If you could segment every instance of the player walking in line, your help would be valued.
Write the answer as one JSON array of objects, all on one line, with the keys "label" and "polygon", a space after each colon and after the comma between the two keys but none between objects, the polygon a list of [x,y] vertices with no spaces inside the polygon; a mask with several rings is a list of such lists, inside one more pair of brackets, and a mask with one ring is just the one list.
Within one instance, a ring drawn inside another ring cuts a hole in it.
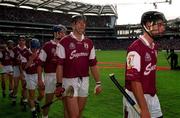
[{"label": "player walking in line", "polygon": [[13,63],[14,67],[13,66],[14,71],[13,75],[14,79],[14,85],[13,96],[12,101],[13,105],[16,105],[16,102],[17,92],[19,84],[19,80],[21,80],[22,91],[22,95],[20,103],[21,103],[22,106],[23,104],[23,111],[26,111],[27,99],[27,95],[26,82],[24,76],[24,74],[21,67],[20,59],[20,55],[21,55],[29,50],[27,49],[26,44],[26,37],[23,35],[21,35],[19,36],[18,45],[13,49],[14,53],[14,59]]},{"label": "player walking in line", "polygon": [[[54,93],[56,86],[56,68],[57,64],[56,59],[56,49],[57,45],[61,39],[61,38],[65,36],[67,30],[65,26],[61,25],[55,25],[53,28],[54,35],[54,39],[49,41],[45,43],[40,52],[39,56],[38,73],[38,79],[42,79],[42,67],[44,68],[45,76],[44,80],[45,88],[45,104],[51,103],[54,97]],[[43,118],[48,118],[49,107],[43,108]]]},{"label": "player walking in line", "polygon": [[14,43],[12,40],[8,40],[7,43],[7,47],[0,52],[0,61],[3,67],[2,74],[2,80],[1,84],[2,88],[2,95],[5,99],[6,95],[5,91],[6,87],[6,78],[9,78],[9,97],[11,97],[13,92],[14,83],[13,78],[13,65],[12,67],[14,55],[13,49]]},{"label": "player walking in line", "polygon": [[95,94],[99,94],[102,91],[100,77],[99,79],[99,74],[96,66],[97,62],[95,54],[95,51],[93,43],[90,39],[84,36],[85,32],[86,24],[86,17],[82,15],[76,15],[72,17],[72,32],[61,40],[60,44],[57,48],[57,56],[60,58],[58,67],[57,68],[57,81],[56,92],[58,97],[61,93],[62,88],[66,88],[64,93],[68,93],[65,91],[67,91],[69,86],[73,86],[74,90],[74,96],[72,97],[67,96],[69,95],[64,94],[63,96],[65,112],[65,118],[81,118],[83,110],[85,107],[86,101],[87,101],[89,85],[89,66],[91,71],[92,75],[96,81]]},{"label": "player walking in line", "polygon": [[[23,70],[26,72],[25,81],[26,79],[26,88],[28,89],[29,95],[28,99],[29,105],[31,109],[32,114],[32,118],[36,118],[39,116],[36,114],[40,112],[40,108],[39,103],[42,99],[44,95],[44,84],[42,80],[43,79],[38,79],[37,70],[37,65],[36,60],[37,62],[40,47],[40,43],[38,39],[33,38],[30,42],[30,47],[29,51],[26,52],[21,55],[21,59],[22,65]],[[36,88],[38,88],[39,95],[36,100],[35,96],[35,92]]]},{"label": "player walking in line", "polygon": [[125,98],[123,98],[124,110],[124,118],[162,118],[163,116],[160,105],[159,100],[156,94],[157,91],[156,86],[156,74],[157,52],[157,47],[154,41],[155,36],[160,35],[165,31],[165,24],[166,20],[163,14],[159,12],[155,11],[148,11],[143,14],[141,18],[141,23],[143,30],[143,35],[141,36],[136,40],[128,47],[127,54],[126,70],[125,75],[125,85],[126,91],[138,104],[141,110],[140,117],[130,105]]}]

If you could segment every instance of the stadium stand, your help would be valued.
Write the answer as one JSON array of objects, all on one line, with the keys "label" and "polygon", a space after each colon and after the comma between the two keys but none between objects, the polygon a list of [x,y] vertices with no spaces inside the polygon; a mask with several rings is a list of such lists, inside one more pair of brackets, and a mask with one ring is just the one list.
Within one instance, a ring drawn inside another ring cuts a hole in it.
[{"label": "stadium stand", "polygon": [[[51,29],[53,25],[54,24],[58,24],[60,23],[68,27],[68,31],[70,32],[70,19],[72,15],[72,14],[53,13],[44,11],[41,11],[26,9],[12,7],[2,6],[0,8],[0,25],[1,29],[0,34],[3,35],[15,36],[21,34],[23,34],[37,36],[42,39],[48,39],[53,36],[52,35]],[[113,29],[106,26],[106,24],[110,24],[110,22],[111,16],[101,16],[103,17],[95,16],[87,16],[88,18],[87,25],[88,27],[86,32],[88,36],[89,36],[94,39],[99,38],[103,37],[101,36],[106,36],[107,38],[112,37],[114,33]]]},{"label": "stadium stand", "polygon": [[[117,16],[116,9],[112,6],[107,5],[107,6],[92,5],[75,2],[70,2],[66,1],[57,3],[53,3],[53,1],[46,2],[34,1],[32,4],[30,1],[22,0],[21,2],[17,0],[9,0],[7,1],[0,1],[0,37],[1,42],[10,39],[16,41],[18,35],[23,34],[29,37],[33,37],[41,39],[41,43],[52,38],[52,26],[55,24],[63,24],[68,28],[68,32],[72,31],[71,30],[70,26],[70,19],[73,14],[67,12],[74,12],[82,14],[86,14],[88,20],[87,25],[86,35],[91,38],[94,42],[97,50],[98,49],[106,50],[111,49],[126,49],[131,42],[139,36],[142,32],[140,24],[116,25],[116,20]],[[179,41],[180,37],[179,30],[180,19],[176,19],[168,22],[167,26],[167,30],[163,37],[159,38],[158,44],[160,44],[160,49],[167,49],[165,48],[174,49],[179,49]],[[32,7],[32,9],[27,9],[19,7],[24,5]],[[38,10],[38,8],[44,8],[50,11],[46,11]],[[7,3],[15,6],[13,7],[8,5],[1,5]],[[53,12],[55,10],[63,11],[61,13]]]}]

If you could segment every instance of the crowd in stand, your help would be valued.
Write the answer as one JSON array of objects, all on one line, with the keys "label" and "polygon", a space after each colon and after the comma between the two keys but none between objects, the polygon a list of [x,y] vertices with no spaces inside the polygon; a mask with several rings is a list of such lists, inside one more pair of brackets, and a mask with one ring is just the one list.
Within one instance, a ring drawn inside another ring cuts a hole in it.
[{"label": "crowd in stand", "polygon": [[[59,22],[64,25],[67,26],[71,23],[70,22],[71,15],[43,11],[39,11],[27,9],[11,7],[0,6],[0,20],[5,21],[23,22],[49,24],[58,24]],[[114,35],[114,33],[109,33],[112,32],[108,29],[101,29],[105,31],[103,32],[99,30],[95,29],[96,30],[87,30],[87,35],[90,36],[101,36],[102,38],[96,40],[96,38],[92,38],[95,44],[96,49],[106,50],[111,49],[126,49],[128,46],[133,40],[131,39],[127,39],[103,38],[103,36],[107,36]],[[179,44],[180,46],[180,38],[178,37],[165,37],[158,40],[157,41],[160,50],[165,49],[180,49]],[[90,28],[106,27],[107,23],[110,23],[110,18],[107,16],[97,17],[99,16],[87,16],[87,26]],[[31,31],[29,28],[27,32],[30,34],[36,33],[37,34],[49,34],[49,31],[43,30],[45,31],[36,30],[32,29]],[[9,28],[7,32],[21,32],[23,33],[26,31],[23,29],[19,29],[16,31],[16,29],[11,29]],[[45,39],[43,36],[43,39],[41,41],[42,44]],[[7,40],[11,38],[11,37],[8,38],[6,37]],[[40,39],[42,38],[37,37]],[[1,32],[1,28],[0,30]]]},{"label": "crowd in stand", "polygon": [[162,38],[158,40],[157,39],[158,46],[159,44],[159,49],[165,49],[163,50],[168,49],[173,49],[180,50],[180,46],[179,48],[180,42],[180,37],[164,37],[166,38]]},{"label": "crowd in stand", "polygon": [[[107,50],[111,49],[112,51],[112,49],[115,50],[121,49],[122,50],[126,50],[129,45],[135,40],[133,39],[120,39],[118,40],[94,40],[95,45],[96,49]],[[180,50],[180,46],[179,48],[180,42],[180,37],[175,37],[177,38],[165,38],[159,39],[156,41],[159,46],[159,48],[157,49],[162,50],[171,49]]]},{"label": "crowd in stand", "polygon": [[[35,10],[29,9],[17,8],[13,7],[9,7],[1,6],[0,9],[0,20],[14,21],[21,22],[41,23],[48,24],[59,24],[57,23],[62,22],[60,23],[66,26],[69,26],[70,22],[70,19],[72,15],[68,14],[56,13],[55,12],[39,11],[38,12]],[[110,23],[110,19],[109,16],[104,16],[100,17],[98,16],[87,16],[88,20],[87,23],[89,27],[106,27],[106,25]]]},{"label": "crowd in stand", "polygon": [[123,50],[127,49],[128,45],[130,45],[130,43],[134,40],[124,39],[126,40],[122,39],[124,40],[93,40],[95,45],[96,50],[97,49],[104,50],[117,50],[122,49]]}]

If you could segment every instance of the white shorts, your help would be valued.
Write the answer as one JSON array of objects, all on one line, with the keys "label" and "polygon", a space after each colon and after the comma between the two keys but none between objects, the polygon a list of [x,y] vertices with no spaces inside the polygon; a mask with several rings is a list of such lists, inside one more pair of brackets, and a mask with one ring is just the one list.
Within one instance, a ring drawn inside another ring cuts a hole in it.
[{"label": "white shorts", "polygon": [[11,74],[13,74],[13,69],[12,65],[7,65],[9,66],[3,66],[2,71],[2,73]]},{"label": "white shorts", "polygon": [[45,73],[44,83],[45,85],[45,93],[54,93],[56,86],[56,80],[57,82],[56,77],[56,73]]},{"label": "white shorts", "polygon": [[26,82],[26,88],[30,90],[35,90],[37,87],[38,79],[38,75],[36,74],[26,74],[25,78]]},{"label": "white shorts", "polygon": [[[88,96],[89,86],[89,77],[82,77],[82,79],[81,79],[77,77],[75,78],[63,78],[63,86],[65,89],[66,91],[67,89],[70,85],[73,86],[74,90],[74,97],[78,97],[76,96],[81,97],[87,97]],[[66,92],[67,91],[63,92],[66,93]],[[62,95],[65,96],[65,95],[66,94]]]},{"label": "white shorts", "polygon": [[19,66],[14,66],[13,69],[14,70],[13,73],[13,77],[19,77],[20,75],[20,73]]},{"label": "white shorts", "polygon": [[[152,96],[148,94],[144,94],[145,99],[147,103],[149,111],[151,115],[151,118],[157,118],[163,115],[162,114],[162,113],[159,100],[157,96],[157,95]],[[126,118],[140,118],[138,114],[136,112],[128,102],[125,98],[124,96],[123,99],[123,104],[124,112],[126,111],[128,113],[128,117]],[[129,92],[126,88],[126,91],[135,102],[137,103],[133,94],[130,90]]]}]

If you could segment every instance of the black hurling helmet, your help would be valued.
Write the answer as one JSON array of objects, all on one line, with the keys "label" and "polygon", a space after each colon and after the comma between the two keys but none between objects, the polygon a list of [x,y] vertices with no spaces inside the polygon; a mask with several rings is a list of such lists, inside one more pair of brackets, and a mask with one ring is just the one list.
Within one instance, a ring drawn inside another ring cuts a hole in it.
[{"label": "black hurling helmet", "polygon": [[34,38],[30,41],[30,48],[33,49],[39,49],[40,47],[40,43],[38,39]]},{"label": "black hurling helmet", "polygon": [[71,23],[75,23],[79,20],[84,20],[86,23],[87,19],[86,16],[82,15],[73,15],[71,21]]},{"label": "black hurling helmet", "polygon": [[165,24],[167,21],[163,13],[156,11],[149,11],[147,12],[146,12],[142,15],[141,20],[141,25],[146,32],[151,36],[151,33],[150,35],[149,30],[148,32],[145,26],[146,23],[149,22],[153,24],[153,25],[157,23],[158,20],[162,20]]},{"label": "black hurling helmet", "polygon": [[53,32],[66,32],[67,30],[67,29],[64,25],[58,24],[59,25],[54,25],[53,28]]}]

